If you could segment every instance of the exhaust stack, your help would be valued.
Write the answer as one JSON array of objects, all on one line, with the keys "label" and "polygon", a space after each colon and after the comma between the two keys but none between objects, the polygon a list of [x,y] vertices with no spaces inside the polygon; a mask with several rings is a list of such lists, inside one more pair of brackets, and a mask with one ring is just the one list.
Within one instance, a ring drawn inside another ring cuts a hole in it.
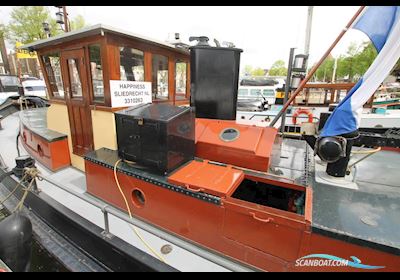
[{"label": "exhaust stack", "polygon": [[240,53],[244,50],[230,47],[213,47],[208,44],[209,38],[204,36],[199,37],[190,37],[189,41],[197,40],[198,44],[189,48],[191,55],[191,63],[190,67],[191,75],[191,106],[194,106],[196,110],[196,117],[200,118],[230,120],[236,120],[236,119],[240,57]]}]

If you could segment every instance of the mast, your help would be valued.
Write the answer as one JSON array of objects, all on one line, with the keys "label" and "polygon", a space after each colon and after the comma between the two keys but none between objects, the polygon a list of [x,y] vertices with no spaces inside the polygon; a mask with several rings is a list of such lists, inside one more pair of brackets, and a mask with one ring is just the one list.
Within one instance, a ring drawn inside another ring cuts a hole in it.
[{"label": "mast", "polygon": [[68,19],[68,15],[66,10],[66,6],[62,6],[63,10],[64,22],[65,22],[64,27],[65,25],[65,32],[69,32],[70,31]]},{"label": "mast", "polygon": [[305,45],[304,50],[304,54],[307,55],[309,54],[310,45],[311,35],[312,22],[313,10],[313,6],[309,6],[308,8],[307,23],[306,30]]},{"label": "mast", "polygon": [[361,6],[359,9],[351,19],[344,29],[341,32],[336,39],[328,49],[317,63],[313,67],[307,75],[300,84],[299,86],[282,108],[274,119],[270,124],[271,125],[268,126],[273,127],[290,105],[296,97],[302,90],[306,84],[308,82],[319,67],[321,65],[331,52],[332,50],[337,44],[361,13],[364,10],[365,6]]}]

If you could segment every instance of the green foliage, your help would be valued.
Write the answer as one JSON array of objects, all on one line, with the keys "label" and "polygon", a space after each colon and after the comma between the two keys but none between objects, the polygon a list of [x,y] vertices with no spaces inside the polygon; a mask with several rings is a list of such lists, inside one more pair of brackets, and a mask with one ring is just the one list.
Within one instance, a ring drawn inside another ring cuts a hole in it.
[{"label": "green foliage", "polygon": [[314,75],[317,81],[330,81],[333,74],[334,58],[331,56],[329,56],[320,66]]},{"label": "green foliage", "polygon": [[285,62],[282,60],[276,60],[272,65],[269,71],[269,75],[272,76],[286,76],[287,74],[287,69],[285,66]]},{"label": "green foliage", "polygon": [[253,70],[253,67],[249,65],[246,65],[244,68],[243,73],[244,75],[249,76],[250,76]]},{"label": "green foliage", "polygon": [[83,16],[81,15],[79,15],[70,21],[70,26],[71,30],[75,30],[83,28],[86,26],[85,20]]},{"label": "green foliage", "polygon": [[265,76],[265,70],[259,67],[258,68],[254,68],[251,66],[250,65],[246,65],[244,68],[243,73],[244,75],[249,76]]},{"label": "green foliage", "polygon": [[265,70],[261,68],[255,68],[257,69],[253,69],[251,73],[252,76],[265,76]]},{"label": "green foliage", "polygon": [[[24,44],[32,42],[36,40],[47,38],[47,36],[43,28],[43,22],[49,23],[49,25],[51,36],[55,36],[64,32],[59,24],[57,24],[55,19],[51,17],[51,14],[48,8],[43,6],[21,6],[13,9],[11,13],[11,20],[6,29],[6,37],[13,42],[19,41]],[[82,28],[86,26],[83,16],[79,15],[70,21],[71,30],[74,30]],[[0,28],[0,34],[1,32],[1,26]]]},{"label": "green foliage", "polygon": [[[377,55],[376,49],[374,47],[371,42],[364,42],[358,45],[355,43],[351,43],[345,55],[340,55],[337,59],[336,79],[348,79],[349,81],[356,82],[367,70],[375,59]],[[330,82],[332,78],[334,65],[334,59],[331,55],[323,62],[314,75],[314,79],[318,81]]]},{"label": "green foliage", "polygon": [[[375,59],[377,55],[375,48],[370,42],[364,42],[358,45],[355,43],[351,43],[347,50],[346,54],[337,57],[336,80],[341,79],[345,79],[352,82],[355,82],[362,77],[372,63]],[[313,79],[315,81],[331,82],[333,73],[333,70],[335,62],[335,58],[329,56],[321,65],[315,73]]]},{"label": "green foliage", "polygon": [[51,32],[52,36],[53,36],[61,32],[61,31],[55,20],[56,19],[51,18],[49,10],[47,7],[39,6],[21,6],[13,9],[11,13],[11,20],[8,26],[7,31],[7,38],[14,42],[19,41],[24,44],[32,42],[39,39],[43,39],[47,37],[43,29],[43,22],[48,22]]},{"label": "green foliage", "polygon": [[372,43],[366,42],[356,46],[352,44],[346,54],[339,57],[338,60],[338,66],[337,77],[348,77],[349,80],[354,81],[358,80],[367,70],[372,63],[376,57],[377,53]]},{"label": "green foliage", "polygon": [[7,30],[5,25],[4,24],[0,24],[0,38],[4,38],[6,35]]}]

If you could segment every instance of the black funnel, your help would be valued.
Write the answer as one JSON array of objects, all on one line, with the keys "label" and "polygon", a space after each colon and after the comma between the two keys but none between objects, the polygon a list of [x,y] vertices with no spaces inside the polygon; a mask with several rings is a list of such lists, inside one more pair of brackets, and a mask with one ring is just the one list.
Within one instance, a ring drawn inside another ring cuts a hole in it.
[{"label": "black funnel", "polygon": [[191,62],[190,66],[191,76],[191,106],[195,107],[196,117],[201,118],[232,120],[236,118],[240,57],[240,53],[244,50],[235,48],[215,47],[208,45],[208,37],[200,36],[202,37],[191,37],[192,40],[198,40],[200,44],[190,47]]}]

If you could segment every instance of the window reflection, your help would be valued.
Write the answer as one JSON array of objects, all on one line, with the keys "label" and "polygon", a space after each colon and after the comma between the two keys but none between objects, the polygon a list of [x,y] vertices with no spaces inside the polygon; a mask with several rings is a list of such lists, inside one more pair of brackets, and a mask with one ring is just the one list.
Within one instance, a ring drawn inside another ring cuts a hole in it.
[{"label": "window reflection", "polygon": [[120,80],[127,81],[144,81],[144,53],[139,50],[127,47],[120,47]]},{"label": "window reflection", "polygon": [[94,95],[94,100],[99,101],[104,101],[104,94],[103,75],[103,71],[101,61],[101,54],[100,45],[95,44],[97,45],[93,45],[89,46],[90,69],[91,73],[93,91]]},{"label": "window reflection", "polygon": [[176,87],[175,96],[176,100],[182,100],[186,98],[186,91],[187,71],[187,63],[183,61],[178,60],[175,65],[175,89]]},{"label": "window reflection", "polygon": [[51,90],[53,96],[56,97],[64,97],[64,91],[62,78],[61,74],[60,57],[59,53],[48,53],[50,54],[43,55],[42,58],[47,76],[50,84],[50,92]]},{"label": "window reflection", "polygon": [[71,91],[72,97],[82,97],[82,86],[77,65],[77,59],[68,59],[68,64],[71,87]]},{"label": "window reflection", "polygon": [[152,57],[152,86],[153,98],[156,99],[168,99],[168,58],[165,56],[153,54]]}]

